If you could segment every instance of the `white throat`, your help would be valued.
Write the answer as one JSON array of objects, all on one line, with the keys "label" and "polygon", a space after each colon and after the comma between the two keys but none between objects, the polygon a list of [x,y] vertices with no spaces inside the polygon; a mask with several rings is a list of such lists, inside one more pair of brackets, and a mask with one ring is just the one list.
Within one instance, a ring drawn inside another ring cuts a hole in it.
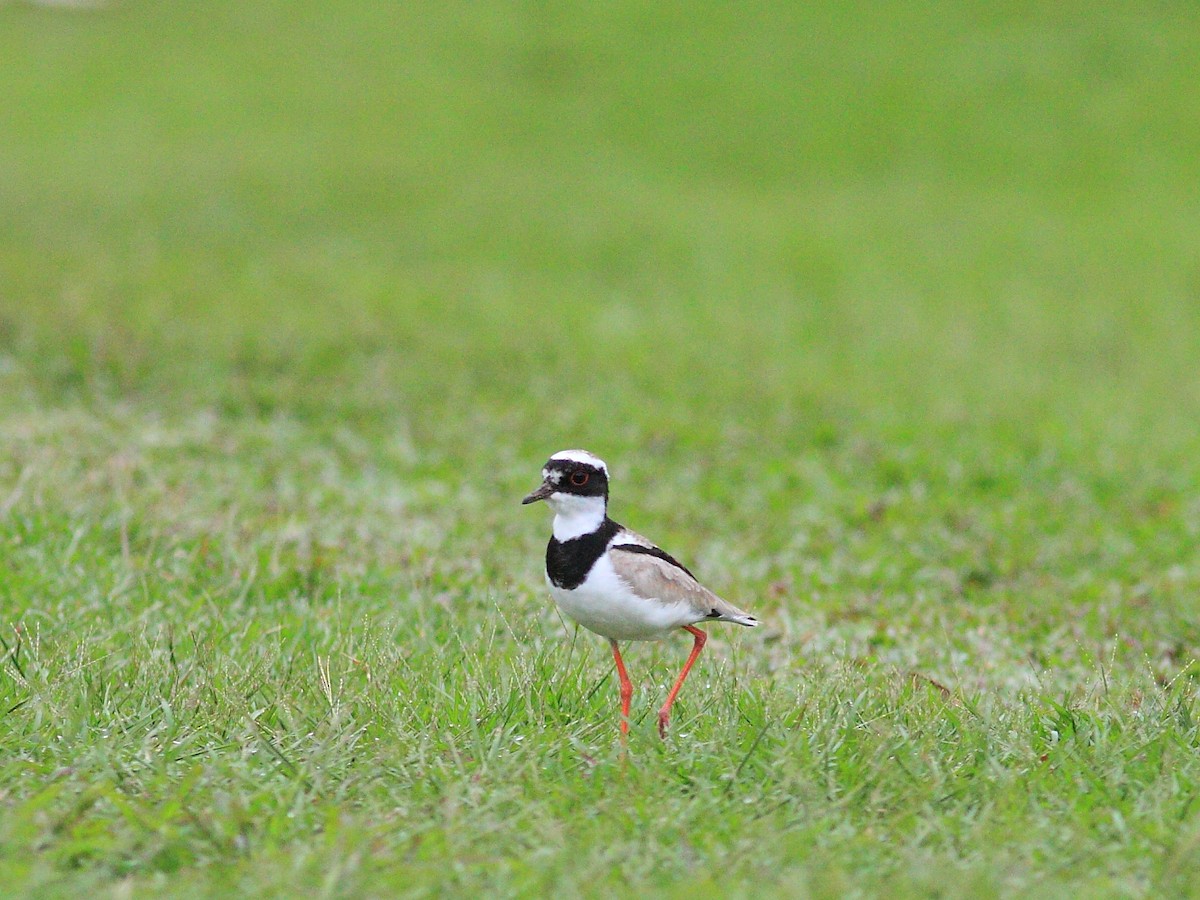
[{"label": "white throat", "polygon": [[603,524],[606,516],[606,501],[604,497],[596,496],[583,496],[561,493],[554,493],[547,498],[547,502],[556,514],[552,525],[554,537],[560,541],[567,541],[595,531]]}]

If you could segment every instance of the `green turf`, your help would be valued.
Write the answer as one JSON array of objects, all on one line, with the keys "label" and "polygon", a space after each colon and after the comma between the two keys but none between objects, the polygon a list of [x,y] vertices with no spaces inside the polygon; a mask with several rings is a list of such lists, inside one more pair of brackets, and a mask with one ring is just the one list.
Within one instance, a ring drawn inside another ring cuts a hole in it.
[{"label": "green turf", "polygon": [[[0,2],[0,891],[6,896],[538,895],[799,896],[1143,896],[1200,894],[1200,681],[1200,64],[1200,14],[1194,4],[689,4],[122,2],[90,10]],[[625,763],[616,740],[616,689],[605,642],[557,617],[540,578],[547,511],[517,505],[549,453],[573,445],[598,451],[614,470],[614,516],[665,544],[715,588],[765,620],[756,631],[719,626],[677,705],[672,736],[660,743],[653,718],[690,641],[629,647],[636,718]]]}]

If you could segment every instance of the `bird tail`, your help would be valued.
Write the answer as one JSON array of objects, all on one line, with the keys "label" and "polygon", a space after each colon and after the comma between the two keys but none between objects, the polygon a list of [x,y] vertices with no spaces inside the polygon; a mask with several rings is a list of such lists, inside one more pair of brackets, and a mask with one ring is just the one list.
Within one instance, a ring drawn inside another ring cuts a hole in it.
[{"label": "bird tail", "polygon": [[761,622],[755,617],[734,606],[726,601],[720,600],[719,604],[715,604],[706,617],[711,620],[731,622],[748,627],[757,627]]},{"label": "bird tail", "polygon": [[726,621],[749,627],[758,627],[761,623],[757,618],[748,614],[738,612],[734,613],[730,612],[720,616],[718,621]]}]

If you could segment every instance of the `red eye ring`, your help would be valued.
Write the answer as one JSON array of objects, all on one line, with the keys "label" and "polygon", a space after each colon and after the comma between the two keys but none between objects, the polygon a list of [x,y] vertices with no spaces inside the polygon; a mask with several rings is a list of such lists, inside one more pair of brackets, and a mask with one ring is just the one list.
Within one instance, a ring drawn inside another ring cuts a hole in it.
[{"label": "red eye ring", "polygon": [[576,471],[571,474],[570,479],[571,483],[576,486],[582,486],[586,485],[589,479],[589,473],[585,471]]}]

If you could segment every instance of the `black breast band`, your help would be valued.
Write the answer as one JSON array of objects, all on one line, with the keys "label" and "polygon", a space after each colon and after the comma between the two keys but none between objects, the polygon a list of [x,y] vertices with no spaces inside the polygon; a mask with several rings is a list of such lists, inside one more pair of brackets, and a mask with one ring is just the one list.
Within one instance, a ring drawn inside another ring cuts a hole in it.
[{"label": "black breast band", "polygon": [[603,553],[608,544],[622,527],[607,517],[597,530],[566,541],[560,541],[553,537],[549,541],[546,553],[546,569],[548,578],[555,587],[571,590],[583,583],[596,561]]}]

